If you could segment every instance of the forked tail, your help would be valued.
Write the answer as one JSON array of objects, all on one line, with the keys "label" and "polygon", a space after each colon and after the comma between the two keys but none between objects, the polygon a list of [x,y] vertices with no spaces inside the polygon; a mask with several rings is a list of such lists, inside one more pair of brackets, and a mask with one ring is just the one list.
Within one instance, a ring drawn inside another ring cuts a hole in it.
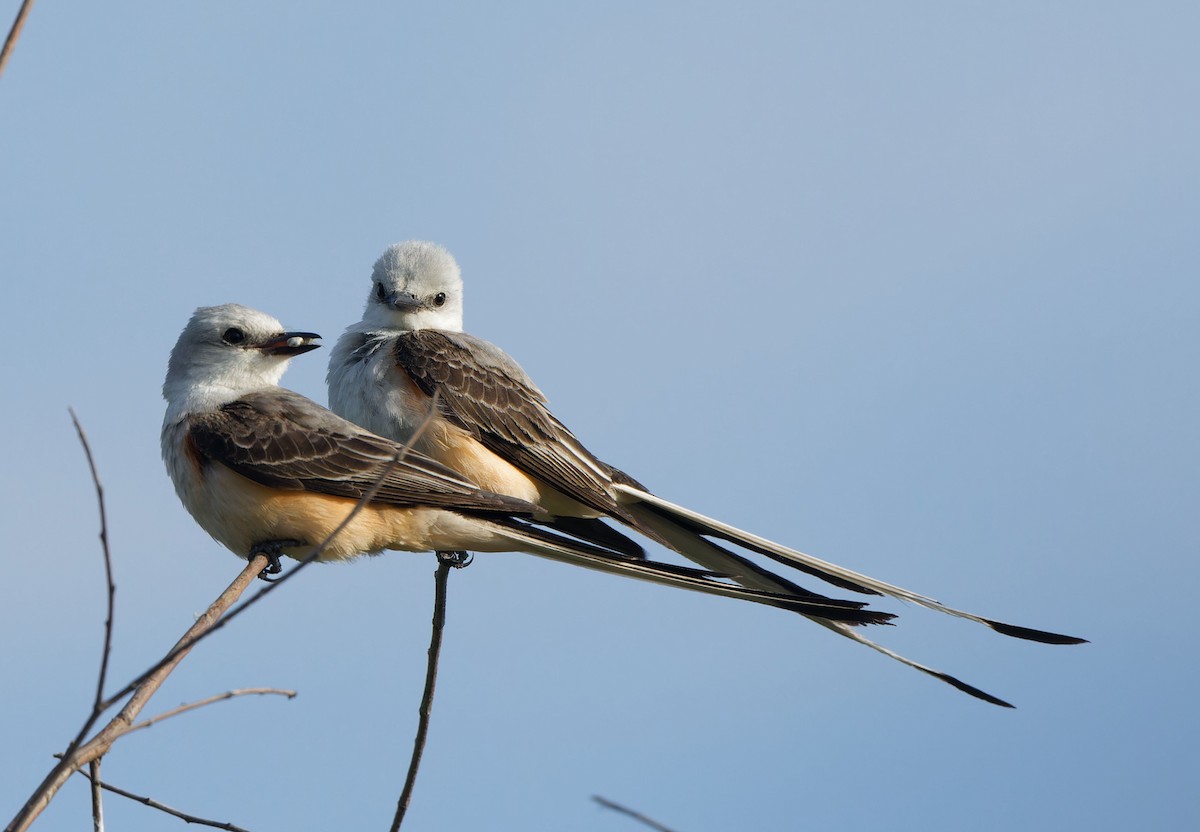
[{"label": "forked tail", "polygon": [[[697,551],[705,557],[705,547],[685,539],[689,533],[696,539],[704,540],[703,535],[708,535],[728,541],[814,576],[841,588],[873,595],[886,595],[950,615],[975,621],[1007,636],[1050,644],[1086,644],[1086,639],[1006,623],[954,608],[916,592],[884,582],[806,554],[705,516],[640,489],[616,482],[612,488],[631,502],[626,506],[641,520],[652,514],[666,522],[651,523],[661,538],[669,536],[676,551],[708,568],[714,567],[692,556]],[[676,541],[693,551],[687,551],[674,545]],[[766,571],[751,563],[758,572]]]},{"label": "forked tail", "polygon": [[514,520],[480,520],[491,525],[515,544],[515,548],[544,557],[619,575],[724,597],[750,601],[797,612],[818,620],[833,622],[843,625],[882,624],[893,618],[892,614],[865,609],[865,603],[828,598],[810,593],[796,594],[783,587],[776,589],[762,589],[747,587],[723,580],[724,576],[704,570],[624,556]]}]

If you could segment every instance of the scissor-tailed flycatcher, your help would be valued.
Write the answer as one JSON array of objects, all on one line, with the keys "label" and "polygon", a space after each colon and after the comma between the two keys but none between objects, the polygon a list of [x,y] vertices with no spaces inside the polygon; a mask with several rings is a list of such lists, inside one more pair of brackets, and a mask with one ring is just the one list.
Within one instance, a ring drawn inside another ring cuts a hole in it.
[{"label": "scissor-tailed flycatcher", "polygon": [[[462,332],[463,288],[459,267],[448,251],[432,243],[412,241],[389,247],[375,264],[364,319],[346,330],[332,352],[328,374],[330,406],[337,413],[366,428],[397,441],[408,441],[433,406],[438,412],[414,446],[444,464],[483,489],[533,502],[543,509],[539,521],[634,555],[637,545],[596,518],[613,518],[711,571],[731,577],[743,586],[770,592],[815,595],[762,566],[713,542],[709,537],[728,541],[845,589],[873,595],[888,595],[983,624],[1005,635],[1053,644],[1082,643],[1083,639],[1011,625],[943,605],[938,601],[815,558],[664,500],[621,471],[598,459],[549,411],[545,397],[516,362],[496,346]],[[818,619],[818,623],[980,698],[1002,705],[1008,704],[953,677],[896,654],[841,623]]]},{"label": "scissor-tailed flycatcher", "polygon": [[538,528],[527,521],[542,510],[527,501],[482,490],[436,461],[369,432],[277,384],[291,357],[318,348],[314,332],[286,332],[277,320],[256,310],[234,304],[197,309],[172,351],[163,392],[168,404],[161,437],[164,460],[180,499],[201,527],[236,554],[305,557],[337,528],[391,465],[375,496],[328,545],[319,559],[338,560],[386,549],[413,551],[521,551],[614,573],[717,595],[749,600],[847,624],[882,623],[894,616],[864,609],[864,604],[786,592],[765,592],[727,583],[703,571],[647,561]]}]

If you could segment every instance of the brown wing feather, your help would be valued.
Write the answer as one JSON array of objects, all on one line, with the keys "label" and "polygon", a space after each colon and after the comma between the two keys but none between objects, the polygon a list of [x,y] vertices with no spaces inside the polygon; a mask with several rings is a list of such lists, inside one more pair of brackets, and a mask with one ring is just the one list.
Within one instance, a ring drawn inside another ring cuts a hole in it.
[{"label": "brown wing feather", "polygon": [[607,489],[614,470],[591,454],[568,429],[549,412],[544,395],[521,368],[508,355],[490,343],[464,333],[454,333],[437,330],[419,330],[403,334],[396,339],[395,355],[398,366],[429,396],[437,392],[442,415],[473,434],[482,444],[514,465],[582,503],[603,512],[622,517],[626,514]]},{"label": "brown wing feather", "polygon": [[[189,436],[196,449],[209,461],[217,462],[258,483],[283,490],[302,490],[359,499],[373,487],[384,465],[394,459],[403,446],[367,432],[305,398],[286,390],[279,389],[245,396],[214,413],[193,417]],[[430,506],[530,516],[535,508],[524,501],[479,490],[436,461],[410,450],[392,469],[380,487],[374,501],[401,507]]]}]

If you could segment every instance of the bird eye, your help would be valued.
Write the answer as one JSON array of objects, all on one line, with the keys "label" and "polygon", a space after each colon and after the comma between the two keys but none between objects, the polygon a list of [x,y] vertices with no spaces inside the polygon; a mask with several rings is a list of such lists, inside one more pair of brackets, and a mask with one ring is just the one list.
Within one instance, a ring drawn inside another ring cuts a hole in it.
[{"label": "bird eye", "polygon": [[439,292],[434,296],[433,301],[434,306],[443,306],[445,303],[447,298],[445,292]]},{"label": "bird eye", "polygon": [[381,283],[377,283],[376,288],[375,295],[378,300],[382,302],[386,300],[386,295],[384,287]]},{"label": "bird eye", "polygon": [[231,327],[224,332],[222,336],[223,339],[226,343],[235,345],[241,343],[245,340],[245,336],[242,330],[235,327]]}]

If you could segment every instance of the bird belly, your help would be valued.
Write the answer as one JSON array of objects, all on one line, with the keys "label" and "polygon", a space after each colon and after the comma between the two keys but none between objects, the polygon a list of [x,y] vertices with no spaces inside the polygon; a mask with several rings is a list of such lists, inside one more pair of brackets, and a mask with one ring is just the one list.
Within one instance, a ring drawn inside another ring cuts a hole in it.
[{"label": "bird belly", "polygon": [[[358,500],[306,491],[285,491],[258,484],[217,463],[208,468],[198,499],[188,505],[198,523],[215,538],[241,557],[246,557],[256,544],[274,541],[296,541],[299,546],[284,546],[281,553],[299,560],[310,555],[314,547],[325,541],[356,507]],[[385,550],[420,551],[446,550],[503,551],[510,547],[498,528],[452,511],[428,507],[400,507],[376,503],[363,506],[351,520],[327,545],[318,560],[336,561]]]}]

